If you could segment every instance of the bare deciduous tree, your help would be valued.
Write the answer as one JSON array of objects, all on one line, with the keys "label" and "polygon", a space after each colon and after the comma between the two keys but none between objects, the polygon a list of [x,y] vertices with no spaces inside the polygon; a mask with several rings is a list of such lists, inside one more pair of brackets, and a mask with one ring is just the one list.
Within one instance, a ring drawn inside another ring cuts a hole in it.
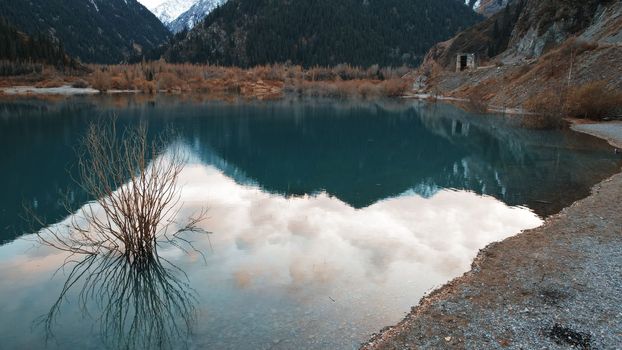
[{"label": "bare deciduous tree", "polygon": [[[188,252],[192,250],[202,255],[182,233],[188,232],[209,233],[198,226],[207,213],[203,210],[181,223],[177,221],[181,207],[178,178],[185,164],[185,160],[179,148],[170,145],[166,137],[156,137],[150,142],[145,124],[117,132],[116,120],[109,124],[92,124],[84,138],[83,151],[79,158],[79,185],[92,200],[75,213],[67,206],[69,217],[59,224],[46,227],[38,232],[39,241],[43,244],[69,253],[61,269],[68,268],[69,272],[59,297],[50,310],[42,319],[48,338],[53,336],[53,325],[65,298],[72,289],[77,289],[81,308],[88,314],[96,307],[101,311],[100,322],[102,337],[110,348],[134,349],[171,348],[186,338],[195,319],[195,291],[176,274],[186,274],[175,265],[158,254],[160,244],[170,244]],[[32,218],[43,227],[43,220],[31,213]]]},{"label": "bare deciduous tree", "polygon": [[84,149],[79,158],[79,184],[88,196],[95,198],[61,224],[50,226],[39,231],[38,236],[41,243],[73,254],[86,255],[123,256],[129,261],[151,258],[157,254],[158,246],[162,243],[172,244],[187,252],[193,250],[199,253],[189,241],[180,235],[185,232],[206,232],[197,225],[206,217],[204,209],[198,215],[187,218],[183,224],[176,221],[180,208],[180,192],[177,181],[185,163],[182,153],[175,147],[168,146],[165,138],[161,136],[150,142],[145,124],[118,132],[115,121],[109,124],[92,124],[84,138]]}]

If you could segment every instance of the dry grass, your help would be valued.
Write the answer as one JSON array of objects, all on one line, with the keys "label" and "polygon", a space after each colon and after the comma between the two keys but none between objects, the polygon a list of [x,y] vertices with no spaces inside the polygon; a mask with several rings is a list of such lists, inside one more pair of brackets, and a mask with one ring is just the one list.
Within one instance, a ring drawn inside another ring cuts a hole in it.
[{"label": "dry grass", "polygon": [[553,90],[548,90],[534,95],[527,99],[523,105],[526,110],[538,114],[545,124],[558,125],[563,117],[569,117],[595,119],[601,119],[605,117],[610,117],[622,113],[622,92],[618,90],[609,88],[605,81],[594,81],[586,84],[572,87]]},{"label": "dry grass", "polygon": [[223,94],[221,93],[238,94],[248,97],[276,97],[286,93],[294,93],[303,96],[334,97],[393,97],[402,95],[410,85],[410,80],[400,78],[409,72],[409,68],[382,68],[375,66],[366,69],[345,65],[340,65],[333,67],[315,67],[304,70],[301,66],[283,65],[275,65],[259,66],[247,69],[206,65],[180,64],[169,64],[163,61],[157,61],[131,65],[91,66],[93,73],[87,78],[92,87],[101,91],[116,90],[135,90],[150,94],[160,92],[191,92]]},{"label": "dry grass", "polygon": [[86,81],[82,79],[77,79],[77,80],[73,82],[71,86],[74,88],[87,88],[89,87],[89,83]]},{"label": "dry grass", "polygon": [[605,117],[610,117],[622,112],[622,92],[608,87],[606,81],[595,81],[575,88],[570,90],[567,98],[566,105],[567,115],[571,117],[594,119],[601,119]]},{"label": "dry grass", "polygon": [[466,106],[468,110],[479,113],[485,113],[488,108],[488,104],[486,100],[486,95],[483,88],[476,87],[468,91]]},{"label": "dry grass", "polygon": [[578,61],[579,55],[599,49],[599,45],[596,43],[583,41],[573,38],[571,38],[555,49],[550,51],[541,57],[532,65],[525,65],[516,70],[510,78],[511,81],[517,84],[522,84],[534,80],[545,78],[549,80],[566,80],[574,63]]},{"label": "dry grass", "polygon": [[45,80],[38,82],[34,85],[37,88],[53,88],[60,87],[64,85],[65,85],[64,81],[60,79],[53,79],[51,80]]},{"label": "dry grass", "polygon": [[537,114],[524,116],[523,125],[529,128],[554,128],[561,125],[564,114],[564,104],[565,102],[563,97],[565,94],[549,90],[536,94],[527,99],[524,105],[524,109]]},{"label": "dry grass", "polygon": [[541,93],[534,95],[525,101],[524,108],[530,112],[539,113],[544,115],[559,116],[561,117],[562,113],[562,108],[563,102],[560,98],[560,94],[548,90]]},{"label": "dry grass", "polygon": [[10,86],[24,84],[46,87],[66,85],[74,85],[78,87],[91,87],[105,93],[111,90],[132,91],[148,94],[165,93],[198,93],[212,96],[239,95],[250,98],[278,98],[287,93],[307,96],[347,98],[355,97],[360,98],[394,97],[403,95],[412,84],[412,77],[407,77],[410,69],[406,67],[392,68],[382,68],[376,65],[368,68],[362,68],[344,64],[333,67],[314,67],[306,69],[300,66],[283,64],[259,66],[247,69],[207,65],[183,64],[169,64],[162,60],[135,64],[103,65],[91,65],[86,68],[89,72],[78,75],[69,75],[46,68],[35,74],[20,77],[19,81],[12,78],[0,79],[0,86]]},{"label": "dry grass", "polygon": [[102,91],[107,91],[112,88],[112,84],[110,76],[105,72],[101,70],[95,70],[91,77],[90,82],[91,86],[95,89]]},{"label": "dry grass", "polygon": [[286,84],[285,91],[297,94],[300,96],[319,97],[346,98],[362,98],[397,97],[402,96],[408,89],[410,85],[410,81],[399,79],[383,80],[385,81],[375,80],[337,80],[333,81],[291,81]]}]

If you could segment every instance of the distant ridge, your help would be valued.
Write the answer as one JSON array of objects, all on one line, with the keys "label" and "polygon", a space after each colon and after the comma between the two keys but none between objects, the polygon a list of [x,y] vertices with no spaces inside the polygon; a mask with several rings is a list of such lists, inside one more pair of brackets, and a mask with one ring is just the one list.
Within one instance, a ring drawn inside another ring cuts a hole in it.
[{"label": "distant ridge", "polygon": [[179,16],[174,20],[170,22],[167,26],[173,33],[178,33],[185,29],[192,29],[195,25],[199,23],[216,8],[224,4],[228,0],[195,0],[195,4]]},{"label": "distant ridge", "polygon": [[4,18],[0,16],[0,76],[19,75],[33,73],[41,73],[42,65],[46,65],[53,66],[59,69],[81,70],[86,69],[81,64],[67,54],[62,46],[50,40],[44,36],[31,37],[19,31],[14,27]]},{"label": "distant ridge", "polygon": [[346,63],[365,66],[379,64],[384,66],[417,65],[430,47],[479,21],[481,17],[465,4],[455,0],[339,0],[231,0],[215,10],[188,33],[176,38],[165,52],[164,57],[171,62],[197,62],[246,67],[261,64],[290,62],[307,66]]},{"label": "distant ridge", "polygon": [[154,48],[166,42],[169,32],[153,14],[135,0],[0,0],[0,13],[20,30],[31,35],[42,33],[53,38],[63,45],[68,53],[84,62],[115,63],[123,61],[132,55]]},{"label": "distant ridge", "polygon": [[198,0],[168,0],[153,8],[148,9],[157,16],[164,25],[168,27],[170,23],[177,19],[181,14],[185,12],[193,6]]}]

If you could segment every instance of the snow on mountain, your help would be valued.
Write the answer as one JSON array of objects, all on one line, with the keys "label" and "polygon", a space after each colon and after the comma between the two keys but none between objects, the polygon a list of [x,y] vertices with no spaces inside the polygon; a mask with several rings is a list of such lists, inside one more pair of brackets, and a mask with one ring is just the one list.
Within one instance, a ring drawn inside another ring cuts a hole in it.
[{"label": "snow on mountain", "polygon": [[480,0],[476,5],[476,11],[481,14],[489,17],[502,10],[506,7],[511,0]]},{"label": "snow on mountain", "polygon": [[512,0],[459,0],[464,2],[464,3],[475,11],[485,16],[489,17],[500,11],[506,7]]},{"label": "snow on mountain", "polygon": [[159,18],[161,22],[167,26],[173,21],[193,6],[199,0],[168,0],[156,6],[148,9]]},{"label": "snow on mountain", "polygon": [[[182,31],[185,28],[191,29],[206,16],[219,6],[225,3],[228,0],[193,0],[194,4],[186,11],[169,23],[165,23],[170,30],[175,33]],[[181,1],[183,0],[176,0]]]}]

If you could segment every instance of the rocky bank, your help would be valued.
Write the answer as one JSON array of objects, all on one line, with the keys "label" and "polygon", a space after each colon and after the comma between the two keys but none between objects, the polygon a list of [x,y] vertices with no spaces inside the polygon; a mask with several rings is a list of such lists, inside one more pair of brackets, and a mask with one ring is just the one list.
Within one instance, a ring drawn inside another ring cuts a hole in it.
[{"label": "rocky bank", "polygon": [[[618,348],[622,342],[622,204],[622,172],[594,186],[591,195],[547,219],[544,225],[491,245],[480,251],[470,271],[423,298],[405,319],[395,326],[386,328],[361,347],[365,349],[610,349]],[[614,147],[622,147],[622,123],[574,125],[575,130],[596,135],[609,140]]]}]

